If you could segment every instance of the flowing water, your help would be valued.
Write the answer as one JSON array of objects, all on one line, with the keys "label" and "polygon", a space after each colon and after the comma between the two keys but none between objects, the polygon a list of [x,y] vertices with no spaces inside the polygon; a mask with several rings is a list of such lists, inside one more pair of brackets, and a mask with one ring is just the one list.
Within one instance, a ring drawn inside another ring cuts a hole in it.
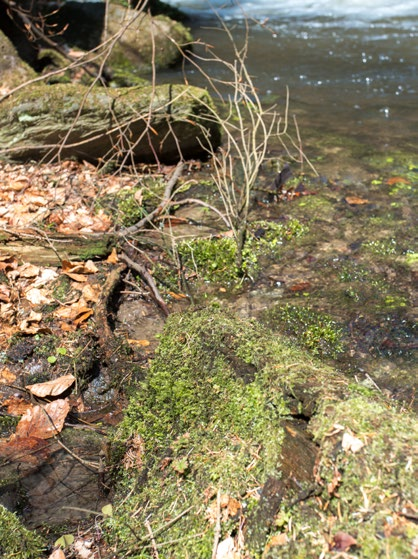
[{"label": "flowing water", "polygon": [[291,106],[294,111],[302,111],[307,117],[301,120],[301,125],[314,124],[324,130],[344,130],[346,134],[364,137],[380,146],[385,144],[418,145],[418,3],[414,0],[405,1],[395,6],[387,0],[370,1],[348,0],[311,2],[307,0],[285,0],[281,2],[233,2],[182,0],[171,0],[172,4],[182,8],[190,15],[190,24],[195,37],[216,46],[219,52],[228,53],[230,47],[224,33],[216,31],[217,23],[214,11],[229,22],[236,37],[242,36],[244,17],[257,18],[263,25],[251,24],[248,65],[262,96],[284,96],[285,86],[290,88]]}]

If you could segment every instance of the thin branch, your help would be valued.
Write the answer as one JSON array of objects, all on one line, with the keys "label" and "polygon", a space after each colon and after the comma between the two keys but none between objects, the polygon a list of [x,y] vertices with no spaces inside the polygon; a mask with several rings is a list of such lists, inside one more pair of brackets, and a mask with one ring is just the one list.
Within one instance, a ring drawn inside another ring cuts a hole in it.
[{"label": "thin branch", "polygon": [[146,284],[150,289],[153,297],[165,316],[169,316],[170,312],[165,302],[161,296],[153,278],[146,268],[142,265],[132,260],[123,252],[120,257],[129,267],[139,273],[139,274]]},{"label": "thin branch", "polygon": [[151,223],[155,217],[157,217],[164,211],[171,201],[172,192],[177,182],[181,175],[184,168],[184,165],[181,161],[176,167],[166,186],[163,196],[162,202],[151,212],[134,225],[123,229],[119,232],[119,236],[133,235],[141,229],[147,224]]}]

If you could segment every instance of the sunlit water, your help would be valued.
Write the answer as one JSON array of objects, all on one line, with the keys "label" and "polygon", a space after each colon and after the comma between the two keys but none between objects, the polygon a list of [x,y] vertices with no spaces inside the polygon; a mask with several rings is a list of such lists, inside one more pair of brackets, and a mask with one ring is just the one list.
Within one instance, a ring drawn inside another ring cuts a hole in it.
[{"label": "sunlit water", "polygon": [[[262,25],[250,22],[250,44],[248,66],[255,80],[261,96],[268,98],[284,95],[286,85],[290,90],[292,110],[300,114],[300,125],[313,125],[325,130],[341,131],[375,143],[380,147],[386,145],[409,146],[418,144],[418,1],[408,0],[395,5],[389,0],[368,1],[352,0],[339,1],[327,0],[312,2],[305,0],[285,0],[281,2],[247,2],[219,1],[171,0],[171,3],[185,10],[190,16],[189,24],[195,37],[216,46],[218,52],[227,54],[231,49],[224,33],[214,30],[218,25],[215,12],[227,21],[238,41],[243,36],[244,16],[257,19]],[[188,80],[200,82],[189,70]],[[209,70],[216,73],[215,66]]]}]

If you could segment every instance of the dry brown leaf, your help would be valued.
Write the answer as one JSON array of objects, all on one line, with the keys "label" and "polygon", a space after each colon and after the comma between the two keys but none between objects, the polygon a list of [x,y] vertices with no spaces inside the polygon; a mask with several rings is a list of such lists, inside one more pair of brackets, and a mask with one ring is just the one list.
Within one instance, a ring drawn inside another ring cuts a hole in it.
[{"label": "dry brown leaf", "polygon": [[2,301],[4,303],[10,303],[11,291],[8,286],[4,284],[0,284],[0,301]]},{"label": "dry brown leaf", "polygon": [[39,267],[28,263],[26,263],[21,266],[18,269],[20,277],[25,278],[34,278],[38,276],[40,269]]},{"label": "dry brown leaf", "polygon": [[58,396],[65,392],[69,387],[73,385],[76,380],[72,374],[68,374],[63,376],[47,382],[28,385],[26,387],[32,394],[38,397],[43,398],[50,396]]},{"label": "dry brown leaf", "polygon": [[357,540],[350,535],[344,532],[337,532],[334,536],[333,541],[332,550],[344,552],[349,550],[353,546],[357,545]]},{"label": "dry brown leaf", "polygon": [[141,347],[146,347],[150,345],[150,341],[145,339],[141,340],[129,339],[127,340],[129,344],[134,345]]},{"label": "dry brown leaf", "polygon": [[113,264],[115,264],[119,262],[118,255],[117,257],[117,252],[115,248],[113,248],[111,252],[108,257],[107,256],[106,262]]},{"label": "dry brown leaf", "polygon": [[53,437],[61,431],[64,425],[65,419],[70,409],[68,400],[61,399],[49,403],[44,406],[37,405],[30,409],[23,415],[16,428],[16,436],[23,438],[32,437],[43,439],[47,439]]},{"label": "dry brown leaf", "polygon": [[4,255],[0,255],[0,271],[2,271],[6,273],[18,267],[18,263],[16,258],[13,256]]},{"label": "dry brown leaf", "polygon": [[50,329],[45,327],[41,327],[38,325],[42,318],[43,317],[42,313],[34,312],[36,311],[31,311],[30,315],[20,323],[19,328],[21,332],[26,334],[47,333],[51,333]]},{"label": "dry brown leaf", "polygon": [[410,184],[410,181],[409,181],[403,177],[396,176],[396,177],[389,178],[387,181],[387,184],[391,186],[395,184]]},{"label": "dry brown leaf", "polygon": [[33,403],[29,402],[22,397],[18,396],[12,396],[5,400],[1,405],[7,408],[7,413],[14,416],[22,416],[29,408],[33,407]]},{"label": "dry brown leaf", "polygon": [[60,548],[58,548],[54,550],[49,557],[49,559],[66,559],[63,550]]},{"label": "dry brown leaf", "polygon": [[11,303],[1,303],[0,306],[0,318],[4,320],[6,322],[10,322],[11,320],[14,316],[16,312],[16,310],[15,306]]},{"label": "dry brown leaf", "polygon": [[87,277],[84,275],[71,272],[67,272],[63,271],[63,273],[72,279],[77,282],[87,282]]},{"label": "dry brown leaf", "polygon": [[34,305],[47,304],[51,303],[54,300],[47,296],[48,291],[44,289],[35,288],[31,288],[25,293],[25,298]]},{"label": "dry brown leaf", "polygon": [[0,440],[0,458],[11,460],[18,460],[20,464],[21,462],[33,465],[38,465],[44,462],[48,459],[50,452],[49,444],[43,439],[32,437],[19,438],[14,435],[8,440]]},{"label": "dry brown leaf", "polygon": [[268,547],[272,547],[281,546],[287,544],[288,540],[288,538],[287,534],[283,533],[282,533],[271,537],[271,538],[269,542]]},{"label": "dry brown leaf", "polygon": [[16,379],[17,375],[9,370],[7,367],[4,367],[0,369],[0,384],[9,384],[13,383]]},{"label": "dry brown leaf", "polygon": [[93,311],[91,308],[85,307],[82,309],[80,309],[77,315],[73,320],[74,324],[79,325],[87,320],[88,320],[89,317],[93,315]]},{"label": "dry brown leaf", "polygon": [[310,288],[311,287],[311,283],[308,281],[301,281],[298,283],[294,284],[289,287],[289,290],[293,292],[297,292],[304,291]]},{"label": "dry brown leaf", "polygon": [[342,476],[337,467],[334,467],[334,474],[332,480],[328,483],[327,488],[329,496],[330,495],[335,495],[335,492],[341,482]]},{"label": "dry brown leaf", "polygon": [[186,295],[182,293],[177,293],[170,291],[169,290],[169,294],[173,299],[180,300],[189,298]]},{"label": "dry brown leaf", "polygon": [[345,200],[349,205],[361,205],[368,204],[369,202],[369,200],[356,196],[347,196],[346,195]]},{"label": "dry brown leaf", "polygon": [[100,295],[101,289],[99,285],[97,284],[91,285],[93,284],[87,284],[83,286],[82,292],[82,296],[85,302],[94,302],[94,303],[98,302]]}]

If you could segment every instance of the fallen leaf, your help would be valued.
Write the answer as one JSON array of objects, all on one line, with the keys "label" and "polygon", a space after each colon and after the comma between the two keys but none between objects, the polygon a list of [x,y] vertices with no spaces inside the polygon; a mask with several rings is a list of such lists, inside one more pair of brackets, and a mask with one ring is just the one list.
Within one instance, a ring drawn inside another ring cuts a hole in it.
[{"label": "fallen leaf", "polygon": [[5,303],[9,303],[10,301],[11,291],[9,288],[9,287],[4,284],[0,284],[0,301],[1,301]]},{"label": "fallen leaf", "polygon": [[64,548],[65,548],[73,544],[75,537],[71,534],[65,534],[60,537],[60,538],[56,540],[54,545],[56,546],[60,546]]},{"label": "fallen leaf", "polygon": [[34,288],[32,288],[27,291],[25,295],[26,299],[30,301],[33,305],[49,304],[52,300],[47,295],[48,292],[44,289]]},{"label": "fallen leaf", "polygon": [[0,384],[12,384],[16,379],[17,375],[11,371],[6,367],[4,367],[0,369]]},{"label": "fallen leaf", "polygon": [[293,285],[289,287],[289,290],[293,292],[299,292],[304,291],[310,288],[311,287],[311,283],[308,281],[301,281],[301,282],[294,284]]},{"label": "fallen leaf", "polygon": [[80,540],[75,541],[74,546],[74,550],[76,554],[77,559],[93,559],[97,557],[94,551],[90,547],[87,543],[80,539]]},{"label": "fallen leaf", "polygon": [[63,271],[63,273],[72,279],[77,282],[87,282],[87,277],[84,275],[77,273]]},{"label": "fallen leaf", "polygon": [[267,552],[269,548],[273,547],[282,546],[288,543],[288,538],[286,534],[282,533],[271,537],[266,547]]},{"label": "fallen leaf", "polygon": [[19,463],[24,463],[36,466],[46,461],[50,454],[50,445],[43,439],[35,437],[26,437],[22,438],[14,435],[8,440],[0,440],[0,458],[19,461]]},{"label": "fallen leaf", "polygon": [[361,205],[368,204],[369,202],[369,200],[356,196],[347,196],[346,195],[345,200],[347,204],[355,206],[356,205]]},{"label": "fallen leaf", "polygon": [[54,550],[49,557],[49,559],[65,559],[65,555],[62,549],[61,548],[57,548],[59,549]]},{"label": "fallen leaf", "polygon": [[98,302],[101,291],[100,285],[96,284],[95,285],[89,284],[85,284],[82,290],[82,295],[83,299],[87,302],[94,302],[94,303]]},{"label": "fallen leaf", "polygon": [[31,264],[24,264],[18,268],[19,273],[20,277],[25,278],[34,278],[38,276],[40,269],[39,267]]},{"label": "fallen leaf", "polygon": [[93,274],[98,272],[98,269],[95,265],[91,260],[84,262],[73,262],[64,260],[62,263],[62,270],[64,273],[71,272],[69,273],[88,274]]},{"label": "fallen leaf", "polygon": [[87,307],[83,309],[79,310],[78,314],[77,315],[73,320],[76,325],[78,325],[84,322],[92,315],[93,315],[93,310]]},{"label": "fallen leaf", "polygon": [[182,293],[177,293],[170,291],[168,293],[173,299],[180,300],[189,298],[186,295]]},{"label": "fallen leaf", "polygon": [[340,484],[342,477],[341,473],[338,471],[337,467],[334,467],[334,472],[333,479],[329,482],[327,486],[328,493],[331,497],[331,495],[335,495],[335,492],[337,488]]},{"label": "fallen leaf", "polygon": [[8,414],[15,416],[22,416],[29,408],[33,407],[33,404],[29,402],[20,396],[12,396],[5,400],[2,404],[6,409]]},{"label": "fallen leaf", "polygon": [[37,324],[42,320],[43,314],[33,311],[31,311],[30,315],[20,323],[19,327],[20,331],[26,334],[47,333],[51,333],[50,329],[45,327],[41,327]]},{"label": "fallen leaf", "polygon": [[345,452],[352,451],[350,452],[355,453],[359,451],[364,445],[364,443],[359,439],[348,432],[345,432],[342,439],[342,447]]},{"label": "fallen leaf", "polygon": [[334,536],[333,541],[332,550],[344,552],[349,550],[353,546],[357,545],[357,540],[350,535],[344,532],[337,532]]},{"label": "fallen leaf", "polygon": [[113,248],[111,252],[108,257],[107,256],[106,262],[113,264],[115,264],[119,262],[118,255],[117,257],[117,252],[115,248]]},{"label": "fallen leaf", "polygon": [[235,517],[241,510],[241,504],[237,499],[230,497],[227,506],[228,515],[231,517]]},{"label": "fallen leaf", "polygon": [[47,439],[53,437],[61,431],[64,425],[65,419],[68,414],[70,408],[69,403],[66,399],[60,399],[42,406],[38,405],[29,410],[23,415],[16,428],[16,436],[21,438],[36,437],[34,438]]},{"label": "fallen leaf", "polygon": [[142,340],[128,339],[128,343],[132,345],[136,345],[142,347],[146,347],[150,345],[150,341],[145,339]]},{"label": "fallen leaf", "polygon": [[49,396],[56,396],[60,395],[64,392],[76,381],[75,377],[71,373],[47,382],[28,385],[24,388],[28,389],[33,395],[42,398]]},{"label": "fallen leaf", "polygon": [[402,177],[396,176],[397,177],[392,177],[387,180],[387,184],[391,186],[391,185],[398,184],[410,184],[410,181]]}]

